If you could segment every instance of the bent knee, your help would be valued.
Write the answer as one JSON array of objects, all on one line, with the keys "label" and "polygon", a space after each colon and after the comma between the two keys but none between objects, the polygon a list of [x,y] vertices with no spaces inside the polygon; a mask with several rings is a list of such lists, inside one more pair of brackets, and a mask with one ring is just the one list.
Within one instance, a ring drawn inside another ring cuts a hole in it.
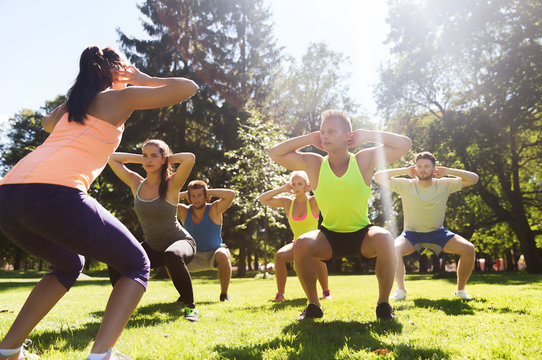
[{"label": "bent knee", "polygon": [[217,263],[228,262],[230,261],[230,255],[228,251],[227,250],[219,249],[218,249],[215,254],[215,260]]},{"label": "bent knee", "polygon": [[293,246],[293,250],[294,254],[301,253],[309,251],[310,247],[312,243],[313,239],[308,237],[304,237],[303,235],[299,237],[298,237],[294,243]]}]

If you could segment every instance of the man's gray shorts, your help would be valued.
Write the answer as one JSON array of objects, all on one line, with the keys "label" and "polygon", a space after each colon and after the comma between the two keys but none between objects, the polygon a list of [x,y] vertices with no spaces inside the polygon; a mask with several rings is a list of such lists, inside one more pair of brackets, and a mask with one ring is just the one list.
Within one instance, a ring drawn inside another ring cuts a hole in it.
[{"label": "man's gray shorts", "polygon": [[231,255],[229,250],[225,244],[222,244],[219,248],[210,251],[202,252],[197,251],[195,256],[191,262],[186,266],[190,272],[197,272],[209,270],[216,270],[218,266],[215,260],[217,252],[221,252],[226,253],[229,259],[231,259]]}]

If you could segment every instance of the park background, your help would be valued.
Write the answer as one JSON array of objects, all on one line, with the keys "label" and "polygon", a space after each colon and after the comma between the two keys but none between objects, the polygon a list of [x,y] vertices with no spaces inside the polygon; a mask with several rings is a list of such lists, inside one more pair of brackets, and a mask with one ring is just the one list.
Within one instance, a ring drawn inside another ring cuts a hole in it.
[{"label": "park background", "polygon": [[[505,270],[517,270],[521,254],[528,272],[542,274],[542,118],[542,3],[534,0],[418,1],[396,0],[371,7],[360,2],[308,1],[295,5],[280,1],[246,0],[218,1],[144,1],[94,2],[93,9],[67,2],[1,2],[3,55],[0,64],[3,82],[1,113],[9,119],[2,125],[1,175],[8,171],[19,159],[44,141],[47,135],[41,128],[41,117],[65,100],[64,95],[76,75],[78,58],[85,45],[116,46],[131,63],[152,76],[186,76],[200,85],[200,90],[189,101],[171,107],[134,113],[128,121],[119,151],[139,152],[141,143],[148,138],[164,139],[175,151],[190,151],[196,155],[196,164],[189,179],[203,178],[213,187],[229,187],[238,192],[234,205],[224,215],[223,239],[233,252],[238,277],[272,260],[276,250],[292,240],[283,212],[260,205],[256,195],[286,182],[288,172],[270,161],[267,149],[282,140],[319,129],[319,113],[332,107],[349,112],[355,128],[383,129],[412,137],[413,149],[403,160],[388,167],[411,165],[415,153],[424,149],[434,153],[442,165],[474,171],[481,177],[479,183],[449,197],[445,226],[475,243],[478,258],[490,263],[502,257]],[[88,192],[123,222],[140,240],[142,233],[133,210],[133,200],[129,189],[107,167]],[[369,218],[398,236],[402,226],[402,212],[399,198],[374,185]],[[47,264],[17,249],[0,233],[0,267],[7,269],[47,269]],[[331,264],[332,272],[371,272],[372,264],[344,258]],[[93,42],[93,34],[112,22],[118,30]],[[50,67],[41,65],[52,60],[58,66],[65,57],[70,65]],[[88,39],[74,39],[75,29],[86,32]],[[87,258],[87,271],[103,266]],[[434,272],[442,269],[437,259],[432,259]],[[421,272],[430,267],[421,256]],[[419,265],[409,262],[412,270]],[[67,45],[77,43],[76,50]]]}]

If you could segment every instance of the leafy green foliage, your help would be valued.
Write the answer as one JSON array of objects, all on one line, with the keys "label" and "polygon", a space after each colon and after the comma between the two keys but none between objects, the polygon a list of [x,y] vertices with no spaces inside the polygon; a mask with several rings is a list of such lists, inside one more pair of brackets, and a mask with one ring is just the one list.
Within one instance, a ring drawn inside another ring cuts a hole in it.
[{"label": "leafy green foliage", "polygon": [[[477,240],[476,244],[480,251],[501,253],[511,251],[516,241],[525,257],[529,272],[542,272],[542,252],[534,239],[542,234],[539,223],[542,204],[542,184],[541,180],[542,136],[541,100],[542,96],[542,29],[539,24],[542,13],[541,2],[531,0],[473,1],[462,0],[453,2],[441,1],[395,1],[391,7],[389,21],[392,28],[388,41],[392,46],[393,60],[382,72],[382,81],[378,91],[379,106],[388,117],[388,124],[393,130],[411,136],[415,147],[433,152],[444,166],[469,169],[480,175],[480,181],[475,187],[462,192],[458,201],[451,201],[448,211],[448,221]],[[487,241],[480,234],[496,234]]]},{"label": "leafy green foliage", "polygon": [[238,136],[240,143],[240,147],[225,154],[228,160],[222,168],[230,175],[228,186],[236,190],[237,194],[234,205],[230,211],[232,224],[236,224],[232,231],[231,237],[237,241],[236,247],[246,247],[254,249],[262,249],[266,252],[267,247],[277,248],[285,244],[291,237],[286,229],[284,215],[280,210],[263,205],[256,199],[260,194],[268,190],[281,186],[289,180],[285,176],[285,169],[270,160],[268,152],[271,147],[286,139],[283,130],[271,122],[265,122],[257,111],[254,109],[250,111],[250,116],[240,128]]}]

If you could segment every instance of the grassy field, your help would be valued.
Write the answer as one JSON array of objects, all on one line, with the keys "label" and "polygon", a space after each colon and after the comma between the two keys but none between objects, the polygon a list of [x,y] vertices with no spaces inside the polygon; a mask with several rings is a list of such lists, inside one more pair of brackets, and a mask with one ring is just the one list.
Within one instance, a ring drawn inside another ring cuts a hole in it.
[{"label": "grassy field", "polygon": [[[378,322],[375,316],[375,307],[377,283],[374,275],[332,275],[329,280],[334,299],[323,302],[324,319],[296,323],[295,318],[307,303],[296,277],[289,277],[287,287],[287,301],[280,303],[269,302],[275,292],[275,279],[233,279],[230,293],[233,301],[226,303],[218,302],[219,286],[216,276],[194,276],[194,286],[201,320],[193,324],[183,319],[181,306],[174,302],[178,297],[170,281],[152,279],[147,292],[115,348],[137,359],[542,359],[542,276],[523,273],[474,274],[467,288],[475,300],[466,303],[454,298],[455,274],[439,278],[428,275],[407,275],[408,296],[406,301],[392,302],[397,316],[396,322]],[[88,353],[102,316],[111,287],[103,273],[91,273],[91,279],[80,280],[39,325],[30,336],[34,343],[31,351],[41,355],[43,359],[84,359]],[[27,295],[41,275],[34,273],[0,272],[0,334],[5,334]]]}]

